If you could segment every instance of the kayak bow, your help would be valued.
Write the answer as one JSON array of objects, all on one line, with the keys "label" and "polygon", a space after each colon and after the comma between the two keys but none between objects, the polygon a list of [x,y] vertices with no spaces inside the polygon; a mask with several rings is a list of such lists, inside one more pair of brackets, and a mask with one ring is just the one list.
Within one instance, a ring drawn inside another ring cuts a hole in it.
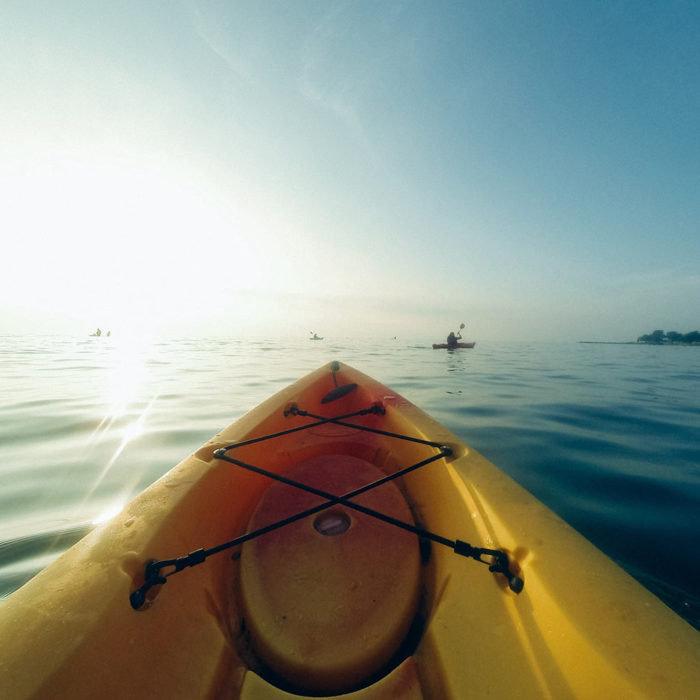
[{"label": "kayak bow", "polygon": [[275,395],[214,437],[132,501],[115,519],[100,526],[0,605],[0,687],[4,698],[52,697],[289,698],[341,695],[348,699],[503,697],[691,697],[700,685],[698,633],[592,545],[498,469],[402,396],[347,365],[332,362]]}]

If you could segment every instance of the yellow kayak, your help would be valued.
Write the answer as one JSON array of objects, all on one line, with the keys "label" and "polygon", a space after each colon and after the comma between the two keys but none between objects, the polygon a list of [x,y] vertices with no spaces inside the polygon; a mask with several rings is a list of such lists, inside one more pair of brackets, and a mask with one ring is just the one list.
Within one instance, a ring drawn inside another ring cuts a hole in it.
[{"label": "yellow kayak", "polygon": [[591,544],[461,440],[393,390],[347,366],[331,362],[272,397],[211,439],[0,605],[0,697],[5,698],[290,698],[341,696],[348,699],[403,698],[690,698],[700,689],[700,634]]}]

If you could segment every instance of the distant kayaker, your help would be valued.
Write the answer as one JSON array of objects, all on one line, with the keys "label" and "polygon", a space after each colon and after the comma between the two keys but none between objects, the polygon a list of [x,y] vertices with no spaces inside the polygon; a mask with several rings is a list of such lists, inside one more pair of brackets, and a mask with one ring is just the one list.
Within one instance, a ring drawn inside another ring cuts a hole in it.
[{"label": "distant kayaker", "polygon": [[462,339],[461,331],[466,325],[462,323],[457,334],[450,332],[447,338],[446,345],[447,343],[448,348],[456,348],[458,345],[458,341]]}]

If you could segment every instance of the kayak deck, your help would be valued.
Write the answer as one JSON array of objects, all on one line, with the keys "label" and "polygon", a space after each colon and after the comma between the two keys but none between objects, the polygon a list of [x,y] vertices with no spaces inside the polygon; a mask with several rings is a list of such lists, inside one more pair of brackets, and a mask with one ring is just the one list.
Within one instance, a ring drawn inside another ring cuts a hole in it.
[{"label": "kayak deck", "polygon": [[[417,613],[420,591],[420,556],[417,538],[409,532],[390,526],[367,514],[335,505],[242,545],[240,578],[242,609],[250,634],[250,642],[262,662],[293,687],[320,692],[341,691],[357,686],[387,665],[400,647]],[[302,461],[284,475],[338,496],[355,490],[386,476],[376,466],[365,460],[345,455],[324,455]],[[258,530],[324,502],[316,495],[275,482],[263,495],[250,521],[249,530]],[[389,482],[358,497],[355,502],[406,522],[413,521],[409,506],[395,483]]]},{"label": "kayak deck", "polygon": [[[0,683],[4,697],[167,697],[286,698],[345,694],[347,698],[580,697],[690,697],[700,683],[698,633],[538,501],[456,437],[400,395],[350,367],[320,369],[272,397],[209,441],[130,503],[118,516],[92,533],[0,605]],[[165,583],[148,587],[139,610],[133,610],[128,598],[147,585],[146,564],[235,540],[314,507],[319,511],[174,572],[175,565],[161,569]],[[523,592],[515,593],[506,576],[455,552],[466,543],[507,553],[510,573],[524,579]],[[449,544],[418,535],[358,510],[358,506],[437,535]],[[399,473],[398,477],[343,502],[343,496]],[[249,467],[259,468],[295,483],[283,483]]]}]

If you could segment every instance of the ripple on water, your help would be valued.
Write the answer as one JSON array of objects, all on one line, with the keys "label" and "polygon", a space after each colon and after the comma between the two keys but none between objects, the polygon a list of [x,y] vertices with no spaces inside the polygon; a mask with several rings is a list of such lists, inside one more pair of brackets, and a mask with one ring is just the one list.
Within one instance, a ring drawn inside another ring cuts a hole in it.
[{"label": "ripple on water", "polygon": [[[458,353],[436,352],[425,339],[375,341],[337,340],[310,343],[306,337],[282,343],[236,339],[186,339],[133,349],[87,339],[27,339],[0,337],[0,384],[0,479],[0,590],[9,591],[24,582],[50,557],[79,537],[88,514],[99,512],[107,501],[133,496],[239,416],[304,374],[338,358],[377,378],[435,417],[553,509],[692,621],[692,596],[700,579],[698,541],[700,502],[700,351],[696,348],[651,348],[638,346],[477,342],[475,349]],[[56,512],[66,521],[56,524]]]}]

